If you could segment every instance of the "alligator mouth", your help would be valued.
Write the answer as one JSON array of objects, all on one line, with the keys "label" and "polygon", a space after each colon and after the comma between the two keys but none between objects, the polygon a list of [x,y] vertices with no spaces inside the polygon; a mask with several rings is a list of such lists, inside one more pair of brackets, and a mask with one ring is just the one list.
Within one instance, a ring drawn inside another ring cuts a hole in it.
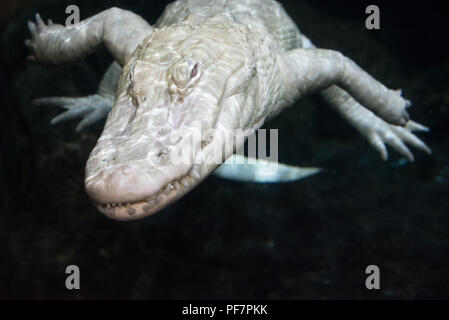
[{"label": "alligator mouth", "polygon": [[187,174],[182,177],[167,184],[157,192],[148,197],[138,201],[133,202],[113,203],[103,203],[93,202],[97,209],[108,217],[115,220],[136,220],[153,214],[164,208],[169,204],[177,200],[203,180],[203,177],[200,175],[198,167],[194,165]]}]

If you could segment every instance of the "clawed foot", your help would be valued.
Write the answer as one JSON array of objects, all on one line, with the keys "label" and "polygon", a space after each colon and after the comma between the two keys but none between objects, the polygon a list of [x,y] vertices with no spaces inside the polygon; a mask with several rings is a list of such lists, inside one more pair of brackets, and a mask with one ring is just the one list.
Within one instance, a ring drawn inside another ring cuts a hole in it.
[{"label": "clawed foot", "polygon": [[31,35],[31,39],[26,39],[25,44],[31,54],[29,57],[30,59],[39,61],[40,62],[51,62],[45,59],[45,55],[41,54],[45,51],[45,46],[49,45],[47,40],[46,42],[46,37],[50,34],[58,31],[65,28],[61,25],[57,24],[53,24],[52,20],[49,19],[47,25],[44,23],[39,14],[36,14],[35,18],[36,22],[28,21],[28,28]]},{"label": "clawed foot", "polygon": [[388,154],[386,144],[388,145],[404,156],[410,161],[414,161],[414,157],[407,146],[408,145],[425,152],[431,154],[431,149],[412,132],[426,132],[430,130],[428,128],[418,123],[411,120],[408,121],[405,127],[398,126],[389,124],[380,119],[376,119],[369,128],[364,132],[372,146],[380,153],[383,160],[388,160]]},{"label": "clawed foot", "polygon": [[381,118],[393,124],[402,126],[404,127],[409,122],[410,118],[406,110],[408,108],[411,106],[411,102],[408,100],[402,97],[402,89],[396,90],[388,90],[389,95],[386,96],[386,99],[383,104],[385,107],[379,111],[379,115]]},{"label": "clawed foot", "polygon": [[112,107],[114,101],[112,97],[107,97],[95,94],[84,97],[56,97],[40,98],[33,101],[33,104],[39,106],[55,106],[64,108],[66,111],[53,118],[50,124],[54,124],[78,118],[83,118],[77,125],[76,130],[78,132],[82,130],[86,127],[100,120],[105,119]]}]

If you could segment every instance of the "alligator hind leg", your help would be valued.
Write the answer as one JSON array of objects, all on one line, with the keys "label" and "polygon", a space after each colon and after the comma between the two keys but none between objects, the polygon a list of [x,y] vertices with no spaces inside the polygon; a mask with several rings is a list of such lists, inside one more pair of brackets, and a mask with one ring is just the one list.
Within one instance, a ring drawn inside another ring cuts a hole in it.
[{"label": "alligator hind leg", "polygon": [[333,85],[337,85],[346,91],[356,100],[362,105],[370,110],[384,120],[392,124],[405,126],[409,118],[405,108],[409,106],[410,102],[402,98],[399,91],[391,90],[387,88],[354,63],[354,62],[337,51],[311,48],[302,49],[289,50],[280,58],[281,68],[284,73],[284,77],[285,87],[289,88],[291,98],[297,98],[303,95],[325,89]]},{"label": "alligator hind leg", "polygon": [[[299,65],[299,67],[286,82],[287,87],[294,97],[317,89],[326,88],[320,93],[343,117],[347,121],[360,132],[381,155],[385,161],[389,156],[385,145],[388,145],[411,161],[415,159],[406,144],[428,153],[431,152],[427,145],[414,135],[412,131],[428,131],[428,128],[408,119],[408,115],[403,109],[411,103],[400,97],[400,93],[388,89],[371,77],[354,63],[337,52],[317,49],[313,43],[301,33],[300,38],[304,48],[287,52],[291,56],[283,61],[295,65]],[[339,84],[348,89],[349,93],[335,84]],[[301,66],[300,62],[306,63]]]},{"label": "alligator hind leg", "polygon": [[413,161],[414,157],[406,145],[407,144],[427,153],[432,153],[427,145],[411,132],[416,131],[428,131],[428,128],[410,120],[405,127],[389,124],[361,105],[345,91],[335,86],[322,91],[321,94],[343,117],[347,121],[360,132],[381,155],[382,159],[387,160],[388,154],[385,144],[387,144],[398,152],[406,157],[409,161]]},{"label": "alligator hind leg", "polygon": [[53,97],[39,98],[33,101],[33,105],[44,106],[55,106],[63,108],[67,110],[53,118],[50,122],[53,124],[77,118],[83,118],[76,127],[76,131],[80,131],[90,125],[107,117],[114,103],[118,80],[122,69],[117,62],[113,62],[106,71],[100,83],[97,93],[82,97]]}]

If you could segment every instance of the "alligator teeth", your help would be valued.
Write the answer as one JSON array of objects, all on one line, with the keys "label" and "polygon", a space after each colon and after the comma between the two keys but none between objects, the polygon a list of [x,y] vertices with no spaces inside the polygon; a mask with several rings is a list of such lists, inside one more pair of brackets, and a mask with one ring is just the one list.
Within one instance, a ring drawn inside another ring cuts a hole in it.
[{"label": "alligator teeth", "polygon": [[97,204],[102,206],[102,208],[109,208],[107,209],[118,207],[127,207],[131,205],[131,203],[127,202],[123,203],[115,203],[101,204]]},{"label": "alligator teeth", "polygon": [[180,182],[181,182],[181,183],[184,187],[188,187],[189,186],[189,182],[187,178],[187,176],[185,177],[183,177]]},{"label": "alligator teeth", "polygon": [[167,195],[170,193],[173,187],[172,184],[168,184],[166,188],[164,189],[164,193]]},{"label": "alligator teeth", "polygon": [[[189,187],[196,179],[202,178],[198,171],[200,166],[194,165],[188,174],[179,180],[169,183],[156,194],[151,197],[147,200],[147,203],[144,207],[144,211],[148,210],[156,205],[162,201],[170,195],[171,191],[176,189],[177,192],[181,192],[185,188]],[[135,213],[135,209],[131,207],[134,203],[126,202],[121,203],[97,204],[102,206],[103,209],[111,209],[116,208],[129,207],[128,211],[131,215]]]},{"label": "alligator teeth", "polygon": [[194,169],[196,168],[192,168],[190,173],[194,178],[199,179],[200,177],[199,173]]}]

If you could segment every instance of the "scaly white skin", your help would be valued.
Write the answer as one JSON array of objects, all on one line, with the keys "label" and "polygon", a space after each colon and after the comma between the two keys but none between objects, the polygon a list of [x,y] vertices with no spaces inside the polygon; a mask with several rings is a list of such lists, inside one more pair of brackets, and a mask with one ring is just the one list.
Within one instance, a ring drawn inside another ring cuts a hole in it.
[{"label": "scaly white skin", "polygon": [[[220,129],[232,129],[248,135],[261,126],[265,121],[305,94],[321,91],[326,99],[386,157],[385,142],[412,160],[412,155],[402,141],[422,150],[431,151],[410,131],[426,128],[410,121],[404,108],[409,104],[399,93],[388,89],[370,76],[353,62],[336,51],[317,49],[300,32],[277,2],[266,0],[215,0],[187,0],[175,2],[167,7],[154,29],[132,12],[112,8],[92,17],[71,28],[53,24],[46,26],[37,15],[37,25],[29,23],[32,39],[26,42],[36,60],[48,63],[69,62],[86,55],[101,43],[105,44],[118,63],[123,66],[112,110],[109,114],[104,130],[86,165],[86,190],[99,210],[111,218],[125,220],[140,218],[155,213],[188,192],[212,172],[219,165],[210,161],[224,145],[231,145],[235,136],[221,136]],[[80,126],[85,126],[100,118],[111,103],[108,87],[112,88],[115,84],[113,73],[120,70],[118,64],[109,69],[98,94],[84,98],[47,98],[38,102],[65,106],[69,111],[53,121],[63,120],[77,116],[86,116]],[[188,148],[195,155],[191,158],[183,153],[182,164],[173,161],[183,148]],[[190,137],[200,133],[201,139],[192,143]],[[230,156],[233,150],[227,149],[222,160]],[[204,136],[205,130],[210,130],[213,136]]]},{"label": "scaly white skin", "polygon": [[[212,17],[204,25],[194,26],[187,20],[184,25],[155,30],[139,47],[125,66],[119,84],[115,104],[109,116],[104,130],[95,148],[90,155],[86,168],[86,190],[102,211],[119,219],[144,216],[156,212],[192,188],[217,167],[217,163],[209,164],[207,160],[215,149],[223,146],[224,142],[218,134],[214,134],[212,139],[202,136],[205,131],[221,129],[239,129],[248,134],[260,126],[268,110],[263,103],[256,105],[246,97],[258,98],[269,92],[255,92],[259,79],[255,76],[257,68],[256,48],[247,45],[248,33],[245,26],[230,23],[228,19],[220,15]],[[176,165],[172,160],[182,149],[191,146],[196,162],[186,161]],[[201,135],[203,140],[191,143],[191,137],[195,134]],[[231,156],[232,148],[223,157]],[[266,50],[262,45],[258,50]]]}]

